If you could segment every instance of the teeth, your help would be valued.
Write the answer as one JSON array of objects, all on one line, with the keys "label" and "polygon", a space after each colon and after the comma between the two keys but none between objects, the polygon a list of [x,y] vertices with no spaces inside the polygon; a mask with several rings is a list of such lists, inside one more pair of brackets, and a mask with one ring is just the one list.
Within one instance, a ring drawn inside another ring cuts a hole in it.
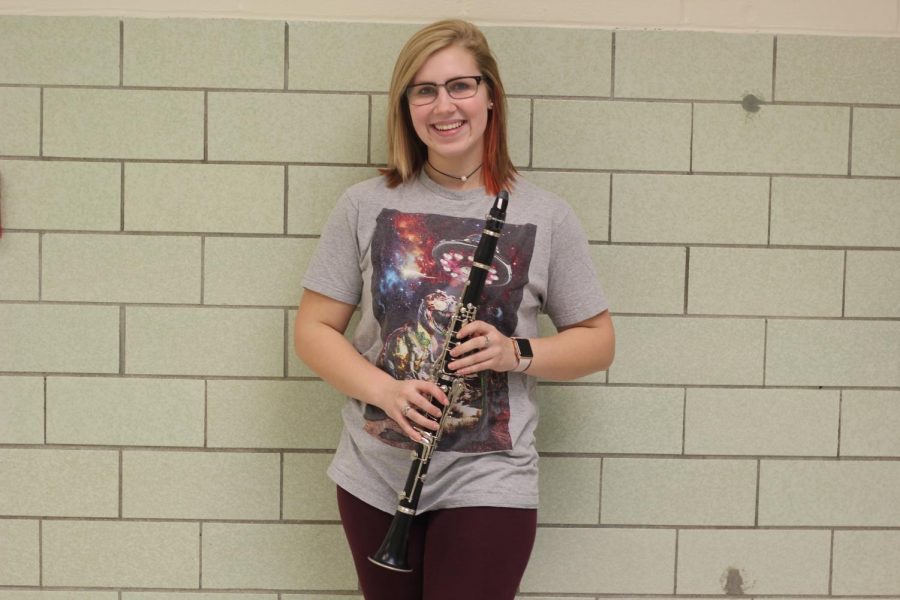
[{"label": "teeth", "polygon": [[452,124],[434,124],[434,127],[440,131],[447,131],[455,129],[461,127],[464,122],[460,121]]}]

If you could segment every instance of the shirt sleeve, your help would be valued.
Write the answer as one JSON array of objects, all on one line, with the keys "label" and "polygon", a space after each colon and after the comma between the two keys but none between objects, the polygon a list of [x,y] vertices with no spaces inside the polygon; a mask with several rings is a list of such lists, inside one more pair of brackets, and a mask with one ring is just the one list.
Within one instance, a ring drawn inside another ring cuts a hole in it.
[{"label": "shirt sleeve", "polygon": [[344,303],[356,305],[360,302],[363,284],[357,223],[359,214],[358,206],[346,192],[338,201],[325,225],[302,282],[303,287]]},{"label": "shirt sleeve", "polygon": [[575,324],[607,310],[609,306],[596,272],[586,235],[574,212],[568,206],[562,217],[554,226],[551,239],[550,259],[547,291],[544,309],[557,328]]}]

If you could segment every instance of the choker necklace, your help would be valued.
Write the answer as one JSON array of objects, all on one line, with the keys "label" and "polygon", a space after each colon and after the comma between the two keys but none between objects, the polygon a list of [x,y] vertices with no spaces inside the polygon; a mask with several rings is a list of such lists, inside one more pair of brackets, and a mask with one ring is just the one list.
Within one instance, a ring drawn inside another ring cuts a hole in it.
[{"label": "choker necklace", "polygon": [[452,179],[460,181],[464,183],[481,168],[483,163],[478,165],[474,170],[467,175],[459,176],[452,175],[444,172],[438,169],[432,164],[427,159],[426,162],[432,169],[441,174]]}]

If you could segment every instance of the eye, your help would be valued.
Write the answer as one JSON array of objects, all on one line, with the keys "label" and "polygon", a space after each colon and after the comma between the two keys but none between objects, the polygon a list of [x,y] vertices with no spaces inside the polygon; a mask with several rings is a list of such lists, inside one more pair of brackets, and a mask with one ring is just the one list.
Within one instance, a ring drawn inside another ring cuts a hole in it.
[{"label": "eye", "polygon": [[434,85],[426,84],[421,85],[417,85],[412,88],[412,93],[414,96],[425,97],[430,97],[436,95],[437,89]]},{"label": "eye", "polygon": [[475,86],[475,81],[467,78],[450,82],[449,85],[450,91],[454,93],[471,93]]}]

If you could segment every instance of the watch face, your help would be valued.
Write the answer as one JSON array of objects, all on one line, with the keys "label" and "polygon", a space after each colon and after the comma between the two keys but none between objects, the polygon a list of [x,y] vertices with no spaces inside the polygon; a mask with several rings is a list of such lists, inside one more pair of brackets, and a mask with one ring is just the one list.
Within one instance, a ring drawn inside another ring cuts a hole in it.
[{"label": "watch face", "polygon": [[529,340],[524,338],[516,338],[516,340],[519,350],[520,357],[533,358],[533,354],[531,345]]}]

